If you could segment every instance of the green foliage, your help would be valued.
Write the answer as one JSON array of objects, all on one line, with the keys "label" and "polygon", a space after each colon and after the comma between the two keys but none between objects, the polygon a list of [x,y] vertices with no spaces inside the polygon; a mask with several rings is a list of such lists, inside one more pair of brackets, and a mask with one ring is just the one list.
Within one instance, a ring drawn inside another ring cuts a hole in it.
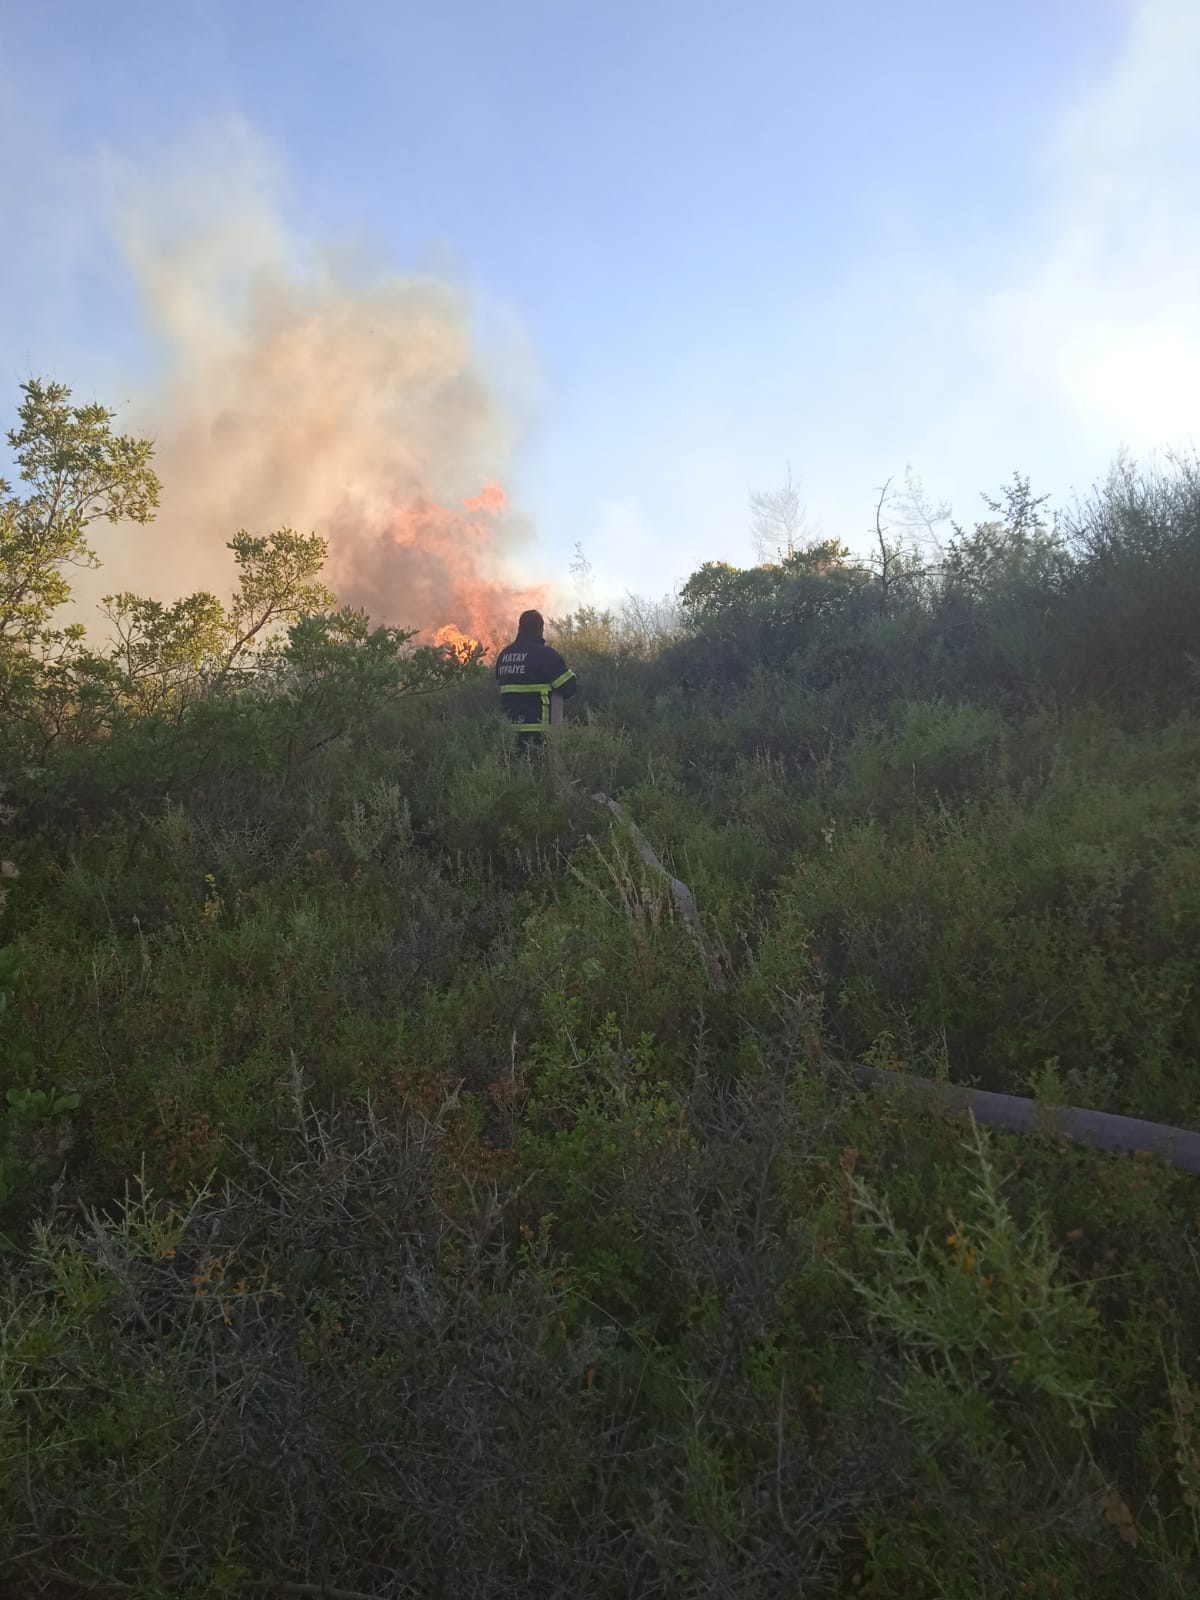
[{"label": "green foliage", "polygon": [[267,536],[252,536],[242,529],[229,544],[240,574],[240,585],[229,612],[228,629],[229,639],[223,671],[227,672],[238,664],[245,653],[272,625],[289,622],[333,604],[336,597],[319,578],[328,546],[318,535],[302,535],[287,527]]},{"label": "green foliage", "polygon": [[[686,631],[665,613],[576,611],[557,634],[585,692],[540,761],[517,759],[479,660],[429,648],[319,594],[320,543],[290,533],[233,541],[240,594],[163,603],[113,595],[114,650],[90,655],[78,636],[27,655],[21,717],[6,724],[5,945],[0,954],[0,1566],[22,1594],[315,1592],[724,1597],[778,1594],[1187,1600],[1200,1583],[1200,1242],[1194,1180],[1148,1161],[1069,1148],[1045,1134],[984,1138],[962,1121],[851,1087],[848,1060],[1194,1124],[1200,1017],[1194,954],[1200,934],[1199,735],[1178,598],[1195,554],[1195,482],[1187,469],[1154,484],[1125,475],[1058,524],[1019,478],[935,565],[888,552],[870,569],[825,544],[748,573],[708,566],[688,585]],[[683,919],[672,876],[694,891],[700,927]],[[638,834],[592,797],[616,794]]]},{"label": "green foliage", "polygon": [[837,542],[818,543],[752,569],[708,562],[683,586],[682,605],[694,636],[662,659],[674,677],[709,684],[714,692],[744,683],[765,666],[826,694],[845,684],[845,701],[855,712],[899,698],[968,698],[1025,710],[1101,696],[1113,705],[1195,708],[1199,681],[1191,639],[1196,582],[1200,579],[1200,465],[1193,457],[1173,456],[1161,472],[1120,462],[1106,484],[1064,515],[1051,515],[1019,473],[996,497],[984,497],[992,517],[968,530],[957,526],[938,558],[891,542],[881,522],[879,554],[870,566],[853,565]]},{"label": "green foliage", "polygon": [[96,520],[149,522],[158,504],[159,483],[149,464],[154,449],[149,441],[111,433],[114,414],[99,404],[72,407],[70,390],[59,384],[30,380],[21,385],[25,397],[18,411],[20,426],[6,436],[29,492],[21,499],[0,479],[0,649],[40,643],[51,615],[71,595],[63,567],[95,564],[95,556],[87,542],[87,528]]},{"label": "green foliage", "polygon": [[[7,1093],[5,1106],[0,1109],[0,1206],[11,1200],[26,1185],[38,1176],[38,1168],[45,1163],[47,1123],[79,1107],[82,1097],[76,1092],[56,1092],[10,1089]],[[61,1156],[70,1146],[69,1136],[66,1142],[59,1142],[53,1154]]]},{"label": "green foliage", "polygon": [[372,629],[364,613],[347,608],[335,613],[310,615],[297,620],[288,630],[286,641],[269,654],[264,665],[275,689],[275,706],[282,714],[288,764],[303,759],[330,741],[345,735],[388,704],[401,697],[431,693],[463,678],[476,664],[450,650],[427,647],[409,650],[414,631],[384,626]]},{"label": "green foliage", "polygon": [[230,623],[218,598],[208,593],[193,594],[169,605],[124,592],[104,598],[104,613],[114,627],[115,635],[111,659],[119,675],[121,699],[138,716],[169,708],[181,711],[203,688],[206,672],[212,672],[226,650]]},{"label": "green foliage", "polygon": [[955,537],[949,542],[942,568],[944,590],[952,600],[961,596],[976,600],[1007,599],[1020,590],[1046,591],[1067,576],[1068,566],[1064,542],[1056,527],[1047,524],[1041,509],[1048,497],[1033,496],[1029,479],[1015,473],[1012,482],[1003,490],[999,499],[985,497],[986,504],[996,515],[996,520],[976,525],[970,533],[955,527]]},{"label": "green foliage", "polygon": [[1079,578],[1063,607],[1064,665],[1074,692],[1130,700],[1137,706],[1195,706],[1200,682],[1195,645],[1195,597],[1200,580],[1200,457],[1170,454],[1163,469],[1139,468],[1129,461],[1119,461],[1100,490],[1070,512],[1065,520],[1071,547],[1078,552]]},{"label": "green foliage", "polygon": [[100,405],[72,406],[69,388],[32,379],[21,386],[25,397],[18,411],[20,426],[7,435],[28,493],[22,498],[0,479],[0,714],[9,726],[23,731],[25,745],[37,756],[69,726],[93,737],[101,721],[96,712],[108,702],[113,669],[85,648],[80,624],[57,630],[50,623],[55,612],[71,597],[65,569],[99,564],[88,540],[88,528],[98,520],[150,522],[158,503],[159,483],[151,467],[152,443],[111,432],[113,414]]},{"label": "green foliage", "polygon": [[722,636],[749,626],[766,632],[810,626],[838,611],[852,593],[863,584],[865,574],[847,562],[851,551],[837,540],[818,541],[782,556],[778,561],[742,571],[724,563],[708,562],[688,580],[680,594],[684,614],[693,628],[711,630]]},{"label": "green foliage", "polygon": [[[9,893],[8,884],[19,876],[19,870],[15,863],[0,853],[0,916],[4,911]],[[0,786],[0,829],[5,829],[11,822],[15,814],[13,809],[5,804],[3,799],[4,789]],[[0,998],[0,1011],[3,1007],[3,1000]]]},{"label": "green foliage", "polygon": [[286,528],[266,536],[252,537],[243,530],[228,544],[239,572],[239,587],[227,608],[210,593],[200,592],[168,605],[126,592],[104,598],[104,613],[116,630],[110,660],[122,708],[140,716],[167,710],[177,716],[197,697],[252,681],[258,649],[271,645],[278,628],[332,603],[336,597],[319,579],[328,546],[316,535],[302,536]]},{"label": "green foliage", "polygon": [[1046,1219],[1037,1216],[1023,1228],[1013,1217],[983,1136],[976,1128],[972,1145],[978,1173],[967,1216],[948,1208],[937,1238],[927,1229],[914,1241],[897,1226],[887,1201],[860,1178],[852,1184],[856,1218],[871,1240],[875,1271],[848,1274],[874,1322],[896,1338],[904,1362],[897,1402],[929,1442],[936,1444],[940,1410],[929,1402],[937,1388],[979,1404],[1024,1408],[1027,1386],[1061,1404],[1071,1421],[1090,1420],[1112,1400],[1099,1392],[1093,1375],[1097,1312],[1080,1292],[1061,1279],[1061,1253],[1052,1246]]}]

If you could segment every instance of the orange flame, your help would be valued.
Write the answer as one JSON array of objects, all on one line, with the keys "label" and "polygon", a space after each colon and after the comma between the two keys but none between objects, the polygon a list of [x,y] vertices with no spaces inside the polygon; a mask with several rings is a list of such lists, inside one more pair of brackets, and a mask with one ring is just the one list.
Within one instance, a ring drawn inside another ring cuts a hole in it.
[{"label": "orange flame", "polygon": [[439,627],[434,636],[434,642],[436,646],[451,650],[456,657],[465,664],[471,661],[483,648],[479,641],[468,636],[454,623],[449,623]]},{"label": "orange flame", "polygon": [[478,494],[463,499],[461,511],[420,498],[397,513],[390,528],[365,549],[359,542],[347,571],[339,573],[337,531],[331,540],[330,578],[335,591],[376,618],[415,627],[456,648],[498,635],[512,636],[521,611],[546,606],[549,592],[542,586],[519,588],[488,571],[495,561],[494,521],[506,507],[505,491],[497,482],[487,482]]}]

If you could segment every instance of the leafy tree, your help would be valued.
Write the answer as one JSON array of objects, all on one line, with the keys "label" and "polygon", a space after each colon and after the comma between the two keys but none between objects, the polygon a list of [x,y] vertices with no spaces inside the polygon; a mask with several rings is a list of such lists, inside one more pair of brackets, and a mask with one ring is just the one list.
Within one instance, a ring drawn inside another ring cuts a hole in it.
[{"label": "leafy tree", "polygon": [[982,497],[993,516],[968,532],[957,525],[944,553],[934,607],[944,662],[963,690],[976,694],[1038,700],[1052,695],[1058,614],[1072,576],[1072,561],[1055,516],[1048,516],[1043,509],[1048,497],[1033,495],[1029,479],[1016,472],[997,497]]},{"label": "leafy tree", "polygon": [[1118,460],[1105,482],[1063,518],[1069,544],[1078,564],[1063,621],[1063,644],[1069,652],[1071,681],[1074,689],[1194,707],[1200,695],[1200,651],[1197,647],[1197,608],[1200,597],[1200,456],[1168,452],[1163,463],[1140,467],[1129,459]]},{"label": "leafy tree", "polygon": [[29,492],[22,498],[0,479],[0,646],[32,646],[44,641],[50,616],[72,593],[62,568],[71,566],[94,567],[98,561],[88,542],[88,528],[97,520],[151,522],[158,504],[160,483],[151,466],[152,442],[112,432],[113,413],[100,404],[72,406],[70,389],[60,384],[31,380],[22,385],[24,398],[18,412],[20,426],[6,435]]},{"label": "leafy tree", "polygon": [[878,610],[879,600],[868,570],[851,562],[848,548],[835,539],[812,542],[779,561],[741,570],[725,563],[706,563],[685,584],[679,596],[684,618],[693,636],[670,655],[670,667],[689,681],[739,682],[762,666],[775,668],[802,659],[826,673],[850,636],[853,624]]},{"label": "leafy tree", "polygon": [[947,592],[959,591],[973,597],[996,596],[1030,588],[1051,589],[1056,588],[1066,568],[1066,552],[1056,519],[1047,520],[1042,509],[1049,497],[1033,495],[1028,477],[1015,473],[1011,482],[1002,489],[999,498],[983,497],[994,518],[967,532],[956,526],[943,562],[943,580]]},{"label": "leafy tree", "polygon": [[430,646],[409,650],[415,631],[386,626],[371,627],[367,614],[349,606],[338,611],[300,616],[288,629],[286,641],[275,641],[263,659],[285,731],[284,765],[290,766],[354,729],[388,703],[404,697],[430,693],[462,678],[478,664],[482,651],[465,657],[450,647]]},{"label": "leafy tree", "polygon": [[235,668],[272,625],[293,621],[306,614],[318,612],[334,604],[337,597],[320,579],[327,552],[327,542],[315,534],[303,535],[288,527],[269,535],[255,537],[241,529],[229,545],[241,574],[241,585],[229,611],[227,646],[222,677]]},{"label": "leafy tree", "polygon": [[[231,687],[279,624],[286,624],[332,603],[335,596],[319,578],[328,546],[318,535],[304,536],[286,528],[265,536],[252,536],[243,530],[228,544],[241,574],[240,586],[227,608],[212,592],[200,591],[169,604],[127,592],[106,596],[102,606],[115,631],[104,677],[112,693],[111,711],[118,707],[142,715],[171,711],[177,718],[200,694]],[[87,656],[87,672],[95,680],[97,658]],[[78,656],[71,663],[78,676],[85,659]]]},{"label": "leafy tree", "polygon": [[746,587],[743,581],[748,575],[744,570],[722,561],[707,561],[684,584],[680,597],[685,618],[693,628],[701,628],[706,621],[714,620],[734,604],[737,597]]},{"label": "leafy tree", "polygon": [[802,622],[837,604],[840,597],[864,583],[865,573],[849,563],[850,550],[835,539],[813,542],[776,562],[743,570],[721,562],[706,562],[684,585],[680,598],[686,620],[696,629],[724,629],[749,624],[770,627]]},{"label": "leafy tree", "polygon": [[0,658],[0,702],[6,746],[14,747],[35,764],[40,764],[52,746],[85,744],[107,731],[121,702],[120,672],[113,661],[87,648],[83,640],[83,628],[78,626],[53,635],[39,654],[14,650],[7,660]]},{"label": "leafy tree", "polygon": [[170,705],[180,712],[203,685],[206,672],[211,673],[227,654],[231,621],[217,597],[207,592],[198,592],[168,605],[127,592],[104,598],[104,613],[115,627],[112,661],[119,672],[123,698],[135,711],[145,714],[161,710]]},{"label": "leafy tree", "polygon": [[102,609],[115,631],[107,655],[88,648],[82,623],[54,628],[52,615],[72,594],[65,568],[100,566],[87,532],[96,520],[148,522],[158,504],[159,482],[150,465],[152,443],[111,432],[112,414],[100,405],[72,406],[66,386],[33,381],[25,384],[18,427],[7,435],[29,493],[22,497],[0,482],[0,703],[9,737],[25,756],[39,762],[54,743],[82,743],[110,730],[117,716],[170,712],[176,717],[200,694],[231,686],[277,629],[332,604],[335,596],[319,578],[327,550],[324,540],[286,528],[262,537],[241,530],[229,544],[241,581],[228,607],[204,591],[167,603],[126,592],[105,596]]}]

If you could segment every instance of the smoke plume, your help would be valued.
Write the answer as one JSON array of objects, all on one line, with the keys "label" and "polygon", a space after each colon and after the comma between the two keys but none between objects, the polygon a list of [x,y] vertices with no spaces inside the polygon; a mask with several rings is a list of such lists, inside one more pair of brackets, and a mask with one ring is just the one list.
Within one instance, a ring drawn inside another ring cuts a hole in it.
[{"label": "smoke plume", "polygon": [[161,360],[161,381],[139,410],[137,421],[155,440],[163,504],[153,529],[127,531],[113,552],[105,539],[103,585],[169,596],[203,587],[227,594],[234,573],[226,542],[243,526],[254,534],[285,526],[319,533],[330,543],[326,577],[341,602],[363,607],[374,620],[434,631],[445,626],[480,639],[511,631],[520,610],[544,602],[545,591],[515,579],[509,564],[528,537],[528,526],[510,510],[499,482],[512,445],[508,423],[474,350],[468,303],[452,286],[429,279],[373,270],[300,250],[279,219],[276,176],[249,134],[229,130],[164,189],[126,191],[119,237]]}]

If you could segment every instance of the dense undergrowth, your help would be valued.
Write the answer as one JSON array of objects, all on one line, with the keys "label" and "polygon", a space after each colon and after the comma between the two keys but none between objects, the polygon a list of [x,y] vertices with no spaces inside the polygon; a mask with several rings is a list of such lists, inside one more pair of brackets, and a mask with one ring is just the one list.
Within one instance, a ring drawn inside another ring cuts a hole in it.
[{"label": "dense undergrowth", "polygon": [[[1,995],[0,1563],[16,1594],[568,1596],[1191,1596],[1200,1582],[1200,1196],[1196,1180],[1144,1160],[995,1135],[850,1086],[854,1060],[1200,1126],[1200,734],[1192,639],[1200,564],[1200,490],[1186,463],[1165,480],[1121,476],[1067,528],[1051,528],[1019,482],[998,521],[957,539],[935,572],[911,557],[880,578],[827,547],[745,574],[709,567],[684,591],[684,626],[655,640],[582,612],[558,630],[586,686],[580,714],[542,763],[514,760],[484,670],[468,662],[439,695],[398,697],[342,651],[315,697],[277,675],[274,689],[223,685],[30,750],[9,722]],[[593,795],[614,794],[699,901],[705,948],[679,923],[668,891]]]}]

